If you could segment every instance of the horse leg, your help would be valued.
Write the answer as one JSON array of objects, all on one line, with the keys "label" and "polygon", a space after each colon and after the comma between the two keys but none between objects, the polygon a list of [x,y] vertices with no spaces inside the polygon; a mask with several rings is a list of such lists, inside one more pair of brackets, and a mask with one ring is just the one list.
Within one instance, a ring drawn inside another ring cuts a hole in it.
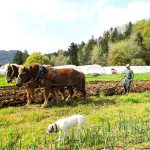
[{"label": "horse leg", "polygon": [[33,83],[31,84],[30,85],[31,98],[34,103],[37,103],[41,100],[37,100],[37,97],[35,95],[36,84]]},{"label": "horse leg", "polygon": [[86,94],[86,92],[84,88],[82,91],[83,96],[85,100],[87,99]]},{"label": "horse leg", "polygon": [[42,107],[44,108],[48,107],[48,101],[49,95],[51,91],[51,87],[50,86],[46,86],[48,87],[45,87],[45,91],[44,95],[45,99],[43,104]]},{"label": "horse leg", "polygon": [[31,99],[35,104],[37,101],[34,94],[34,89],[31,94]]},{"label": "horse leg", "polygon": [[67,89],[63,88],[60,89],[63,95],[65,101],[67,99],[69,91]]},{"label": "horse leg", "polygon": [[78,89],[78,91],[80,91],[82,93],[84,100],[87,100],[86,93],[85,89]]},{"label": "horse leg", "polygon": [[[81,84],[79,86],[81,90],[80,90],[83,95],[84,99],[87,100],[85,87],[85,77],[83,77],[82,80]],[[84,75],[83,74],[83,76],[84,76]]]},{"label": "horse leg", "polygon": [[79,84],[79,85],[76,86],[76,89],[81,92],[85,100],[87,99],[86,95],[85,86]]},{"label": "horse leg", "polygon": [[31,104],[33,100],[35,100],[34,92],[35,90],[35,85],[33,83],[32,85],[28,85],[24,88],[26,88],[27,98],[27,105]]},{"label": "horse leg", "polygon": [[56,99],[57,105],[60,105],[60,100],[62,100],[62,94],[60,90],[56,88],[54,88],[53,90],[52,88],[52,93],[55,99]]},{"label": "horse leg", "polygon": [[30,89],[26,89],[27,97],[27,104],[25,105],[30,105],[32,102],[32,90]]},{"label": "horse leg", "polygon": [[74,93],[73,88],[71,87],[67,89],[69,90],[69,96],[66,98],[66,102],[69,102],[71,100],[72,96]]}]

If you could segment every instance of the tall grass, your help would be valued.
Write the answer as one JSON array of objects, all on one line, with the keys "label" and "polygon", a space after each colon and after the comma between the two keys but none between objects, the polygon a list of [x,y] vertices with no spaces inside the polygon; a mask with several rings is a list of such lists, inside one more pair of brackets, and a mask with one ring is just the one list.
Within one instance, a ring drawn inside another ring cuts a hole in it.
[{"label": "tall grass", "polygon": [[133,119],[127,120],[124,118],[120,118],[119,122],[115,125],[115,129],[108,120],[103,121],[103,123],[99,126],[95,126],[92,128],[88,127],[81,132],[81,136],[80,139],[76,139],[76,133],[74,129],[68,134],[69,137],[65,139],[65,141],[61,140],[60,142],[56,142],[56,136],[51,138],[51,141],[48,141],[48,136],[44,134],[40,137],[37,138],[36,136],[31,137],[32,141],[32,142],[27,145],[22,145],[22,143],[21,139],[16,139],[16,135],[11,133],[7,137],[7,141],[4,145],[3,143],[3,139],[1,139],[0,149],[16,150],[17,149],[21,150],[22,149],[31,149],[35,150],[42,149],[73,149],[112,149],[112,150],[117,149],[122,149],[139,148],[139,146],[134,146],[138,143],[139,144],[147,143],[147,145],[142,145],[142,149],[150,148],[150,120],[147,120],[147,118],[137,121]]},{"label": "tall grass", "polygon": [[[18,150],[19,149],[85,149],[128,149],[143,147],[147,148],[148,146],[150,149],[150,105],[149,101],[150,93],[146,91],[145,93],[139,94],[132,93],[127,95],[107,97],[103,96],[97,97],[92,97],[85,102],[85,101],[75,99],[70,105],[58,107],[53,104],[50,108],[45,109],[41,108],[41,105],[36,105],[17,107],[13,107],[5,108],[0,110],[0,149]],[[81,136],[80,140],[76,140],[76,127],[68,133],[69,137],[64,142],[58,143],[57,140],[59,134],[55,133],[51,136],[46,135],[46,129],[49,123],[51,123],[59,119],[74,114],[82,114],[86,116],[86,121]],[[134,97],[134,100],[131,99]]]}]

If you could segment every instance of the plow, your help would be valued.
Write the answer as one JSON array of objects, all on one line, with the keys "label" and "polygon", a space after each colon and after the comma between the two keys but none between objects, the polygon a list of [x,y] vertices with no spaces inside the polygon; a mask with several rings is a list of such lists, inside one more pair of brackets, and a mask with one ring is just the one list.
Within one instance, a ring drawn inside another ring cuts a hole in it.
[{"label": "plow", "polygon": [[[87,97],[94,96],[99,96],[101,92],[102,93],[107,96],[117,95],[121,95],[122,94],[124,90],[123,87],[123,83],[119,81],[94,81],[86,83],[86,87]],[[26,97],[26,92],[24,88],[16,89],[15,86],[3,86],[1,87],[0,88],[0,108],[2,108],[12,106],[21,106],[26,104],[27,96]],[[131,86],[131,92],[138,93],[140,93],[146,91],[150,91],[150,81],[148,80],[144,80],[146,81],[133,81],[132,85]],[[36,97],[35,103],[43,103],[44,99],[44,89],[40,88],[39,88],[34,91],[35,99]],[[81,96],[81,94],[77,91],[75,91],[74,96],[80,98]]]}]

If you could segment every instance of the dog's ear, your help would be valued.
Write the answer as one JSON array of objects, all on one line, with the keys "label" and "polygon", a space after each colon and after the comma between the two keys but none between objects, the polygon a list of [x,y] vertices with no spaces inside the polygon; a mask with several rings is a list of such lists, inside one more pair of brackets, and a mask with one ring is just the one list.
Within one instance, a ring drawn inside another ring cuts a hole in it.
[{"label": "dog's ear", "polygon": [[50,128],[49,127],[49,132],[52,133],[54,132],[54,126],[52,124]]},{"label": "dog's ear", "polygon": [[51,130],[54,131],[54,125],[52,125]]}]

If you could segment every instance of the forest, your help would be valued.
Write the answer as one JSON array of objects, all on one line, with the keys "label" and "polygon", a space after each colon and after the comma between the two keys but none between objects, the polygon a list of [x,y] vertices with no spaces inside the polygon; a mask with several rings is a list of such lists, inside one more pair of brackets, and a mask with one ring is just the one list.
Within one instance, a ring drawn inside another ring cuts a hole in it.
[{"label": "forest", "polygon": [[92,35],[88,42],[84,42],[84,38],[80,43],[71,42],[67,50],[61,49],[56,52],[52,53],[44,54],[44,55],[38,52],[33,53],[29,55],[27,50],[23,51],[25,52],[17,51],[17,52],[13,60],[14,63],[27,65],[28,64],[35,63],[39,63],[50,64],[53,66],[65,65],[70,64],[77,65],[83,65],[98,64],[104,66],[112,65],[113,66],[117,66],[124,65],[128,63],[135,66],[150,65],[150,19],[146,20],[142,20],[138,21],[135,23],[130,22],[127,24],[123,25],[119,27],[111,28],[103,33],[103,35],[98,38],[96,38]]}]

